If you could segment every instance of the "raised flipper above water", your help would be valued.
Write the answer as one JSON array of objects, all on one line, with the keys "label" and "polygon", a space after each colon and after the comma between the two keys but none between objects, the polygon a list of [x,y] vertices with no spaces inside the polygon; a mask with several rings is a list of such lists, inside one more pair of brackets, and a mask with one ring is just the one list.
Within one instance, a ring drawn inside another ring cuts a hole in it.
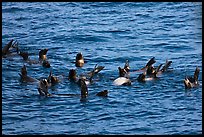
[{"label": "raised flipper above water", "polygon": [[119,77],[126,77],[128,73],[126,70],[121,68],[122,67],[118,67],[119,73]]},{"label": "raised flipper above water", "polygon": [[12,45],[12,43],[14,40],[13,39],[5,46],[4,46],[2,50],[2,54],[3,56],[7,54],[9,50],[9,49]]},{"label": "raised flipper above water", "polygon": [[126,71],[127,72],[131,71],[130,70],[129,61],[127,59],[124,66],[124,68]]},{"label": "raised flipper above water", "polygon": [[79,79],[81,90],[81,98],[86,98],[88,95],[88,89],[84,79]]},{"label": "raised flipper above water", "polygon": [[94,75],[98,73],[105,68],[103,67],[105,66],[98,66],[97,63],[92,71],[87,73],[87,76],[88,74],[90,78],[89,79],[91,82],[92,80]]},{"label": "raised flipper above water", "polygon": [[200,69],[197,67],[196,68],[194,74],[194,76],[192,77],[186,77],[184,80],[185,89],[186,88],[190,88],[197,87],[199,85],[198,78]]},{"label": "raised flipper above water", "polygon": [[50,73],[47,79],[48,83],[54,84],[59,83],[59,79],[56,77],[52,75],[52,70],[50,70]]},{"label": "raised flipper above water", "polygon": [[[2,52],[2,58],[7,57],[8,55],[12,55],[10,54],[15,52],[18,53],[18,42],[13,40],[13,38],[7,45],[3,47]],[[13,49],[17,49],[15,51],[11,50]]]},{"label": "raised flipper above water", "polygon": [[152,66],[156,61],[155,62],[155,57],[152,57],[145,66],[145,67],[142,68],[138,70],[134,70],[133,72],[141,72],[142,71],[143,72],[147,70],[147,69],[152,67]]},{"label": "raised flipper above water", "polygon": [[170,65],[171,65],[172,61],[170,61],[166,60],[166,62],[162,69],[161,70],[162,72],[166,72]]},{"label": "raised flipper above water", "polygon": [[146,67],[152,66],[156,61],[155,62],[155,57],[152,57],[148,62],[146,65]]}]

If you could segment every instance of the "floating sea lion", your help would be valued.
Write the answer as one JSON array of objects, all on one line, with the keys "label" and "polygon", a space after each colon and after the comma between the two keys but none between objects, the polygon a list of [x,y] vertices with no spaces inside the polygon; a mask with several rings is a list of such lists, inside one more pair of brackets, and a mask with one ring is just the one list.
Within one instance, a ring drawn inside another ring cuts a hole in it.
[{"label": "floating sea lion", "polygon": [[43,59],[42,66],[46,68],[50,68],[51,66],[49,62],[50,61],[44,60]]},{"label": "floating sea lion", "polygon": [[185,89],[186,88],[190,89],[189,88],[197,87],[199,85],[198,78],[200,69],[197,67],[196,68],[194,73],[194,77],[191,77],[187,76],[184,80]]},{"label": "floating sea lion", "polygon": [[86,84],[88,85],[93,82],[92,80],[95,74],[99,73],[104,67],[105,66],[99,66],[96,64],[94,68],[91,72],[89,72],[85,75],[77,76],[76,70],[75,69],[71,69],[69,72],[69,74],[68,79],[77,83],[78,83],[78,81],[80,78],[85,80]]},{"label": "floating sea lion", "polygon": [[118,67],[119,73],[119,77],[124,77],[129,78],[129,70],[130,72],[129,62],[127,59],[126,62],[124,66],[124,68]]},{"label": "floating sea lion", "polygon": [[83,67],[84,63],[84,58],[81,52],[79,52],[76,56],[76,58],[75,63],[76,67]]},{"label": "floating sea lion", "polygon": [[52,75],[52,70],[50,70],[50,73],[47,79],[48,83],[50,83],[52,85],[59,83],[59,81],[58,77]]},{"label": "floating sea lion", "polygon": [[21,69],[21,75],[19,72],[20,78],[21,76],[21,81],[24,82],[38,82],[40,81],[27,75],[27,70],[25,64]]},{"label": "floating sea lion", "polygon": [[108,95],[108,90],[104,90],[102,91],[97,93],[96,95],[99,96],[107,97]]},{"label": "floating sea lion", "polygon": [[[147,70],[141,74],[139,74],[139,76],[137,78],[138,82],[143,82],[156,79],[158,78],[157,75],[160,70],[160,69],[162,65],[161,63],[156,69],[157,70],[152,70],[151,74],[149,74],[149,77],[146,77],[147,73]],[[147,67],[146,69],[148,69]]]},{"label": "floating sea lion", "polygon": [[45,97],[50,96],[52,95],[48,92],[48,85],[49,85],[47,80],[46,79],[42,79],[42,81],[41,79],[38,87],[38,91],[41,96],[47,96]]},{"label": "floating sea lion", "polygon": [[22,58],[23,56],[23,58],[27,63],[31,65],[32,64],[42,64],[42,66],[46,68],[50,68],[51,66],[48,60],[47,59],[46,55],[48,50],[49,49],[43,49],[39,51],[39,60],[37,61],[38,60],[33,60],[29,59],[29,55],[28,52],[25,52],[19,51],[19,54]]},{"label": "floating sea lion", "polygon": [[99,73],[100,71],[104,69],[104,66],[98,66],[98,64],[96,64],[92,71],[87,73],[87,74],[90,78],[90,80],[91,82],[94,75]]},{"label": "floating sea lion", "polygon": [[42,61],[47,59],[46,55],[48,50],[47,48],[45,49],[40,50],[39,55],[39,60],[41,61],[42,59]]},{"label": "floating sea lion", "polygon": [[119,77],[113,81],[113,84],[116,85],[131,85],[131,82],[129,78],[129,73],[130,69],[128,60],[126,60],[126,62],[124,66],[124,68],[118,67],[119,73]]},{"label": "floating sea lion", "polygon": [[[139,72],[142,71],[143,72],[148,70],[148,73],[151,73],[153,71],[154,67],[152,66],[156,61],[155,61],[155,57],[152,57],[147,63],[144,67],[138,70],[136,70],[134,72]],[[149,69],[149,70],[148,69]]]},{"label": "floating sea lion", "polygon": [[113,84],[118,86],[121,85],[131,85],[131,82],[129,78],[124,77],[120,77],[116,79],[113,81]]}]

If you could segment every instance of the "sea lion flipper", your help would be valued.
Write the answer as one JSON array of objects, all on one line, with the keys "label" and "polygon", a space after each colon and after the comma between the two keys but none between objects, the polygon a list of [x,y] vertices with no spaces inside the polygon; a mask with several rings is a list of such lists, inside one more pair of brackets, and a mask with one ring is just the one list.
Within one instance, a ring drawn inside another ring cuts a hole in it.
[{"label": "sea lion flipper", "polygon": [[84,80],[85,79],[80,79],[81,95],[81,98],[86,98],[88,95],[88,89],[86,84]]},{"label": "sea lion flipper", "polygon": [[197,66],[194,73],[194,79],[197,80],[198,80],[199,72],[200,70]]},{"label": "sea lion flipper", "polygon": [[149,67],[156,62],[155,59],[155,57],[152,57],[148,62],[146,65],[146,68],[148,66]]}]

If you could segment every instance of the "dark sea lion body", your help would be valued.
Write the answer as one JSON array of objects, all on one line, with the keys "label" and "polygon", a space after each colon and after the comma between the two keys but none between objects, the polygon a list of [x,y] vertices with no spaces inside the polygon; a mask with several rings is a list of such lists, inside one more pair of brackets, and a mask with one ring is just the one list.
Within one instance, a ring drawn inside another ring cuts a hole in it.
[{"label": "dark sea lion body", "polygon": [[21,81],[24,82],[38,82],[40,81],[27,75],[27,72],[25,64],[21,69],[21,74],[19,74],[21,78]]}]

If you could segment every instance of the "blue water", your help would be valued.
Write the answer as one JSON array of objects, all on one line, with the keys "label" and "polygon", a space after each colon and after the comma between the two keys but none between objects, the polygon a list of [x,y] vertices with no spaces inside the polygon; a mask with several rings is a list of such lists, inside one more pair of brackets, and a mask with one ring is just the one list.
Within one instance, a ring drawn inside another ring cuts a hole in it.
[{"label": "blue water", "polygon": [[[29,3],[25,2],[21,3],[16,3],[2,2],[2,46],[4,46],[12,39],[17,40],[22,51],[26,51],[30,54],[30,58],[34,60],[38,60],[38,53],[40,49],[48,48],[47,57],[51,64],[54,76],[64,77],[60,83],[50,88],[49,92],[53,94],[61,94],[66,93],[77,94],[81,93],[79,87],[69,82],[67,78],[69,70],[76,68],[74,62],[77,52],[82,52],[86,62],[82,68],[77,68],[77,73],[80,74],[90,71],[97,64],[105,67],[94,79],[94,83],[88,86],[89,95],[86,101],[80,101],[80,97],[40,97],[38,93],[36,85],[23,83],[19,81],[19,73],[24,63],[27,67],[28,75],[38,79],[44,78],[49,75],[50,68],[44,68],[40,65],[35,64],[30,65],[23,61],[21,57],[17,56],[2,59],[2,134],[84,134],[103,134],[107,135],[124,134],[202,134],[202,3],[140,3],[131,3],[127,2],[123,3],[61,3]],[[155,66],[165,63],[166,59],[172,60],[171,71],[161,75],[159,80],[143,83],[139,83],[135,80],[140,73],[131,73],[130,75],[132,82],[132,86],[117,86],[113,85],[113,81],[118,77],[118,66],[123,67],[127,58],[129,61],[131,70],[135,70],[143,67],[152,56],[156,61]],[[185,90],[183,82],[186,75],[192,76],[197,65],[200,69],[199,82],[201,86],[189,90]],[[99,97],[94,94],[106,89],[109,91],[108,97]]]}]

